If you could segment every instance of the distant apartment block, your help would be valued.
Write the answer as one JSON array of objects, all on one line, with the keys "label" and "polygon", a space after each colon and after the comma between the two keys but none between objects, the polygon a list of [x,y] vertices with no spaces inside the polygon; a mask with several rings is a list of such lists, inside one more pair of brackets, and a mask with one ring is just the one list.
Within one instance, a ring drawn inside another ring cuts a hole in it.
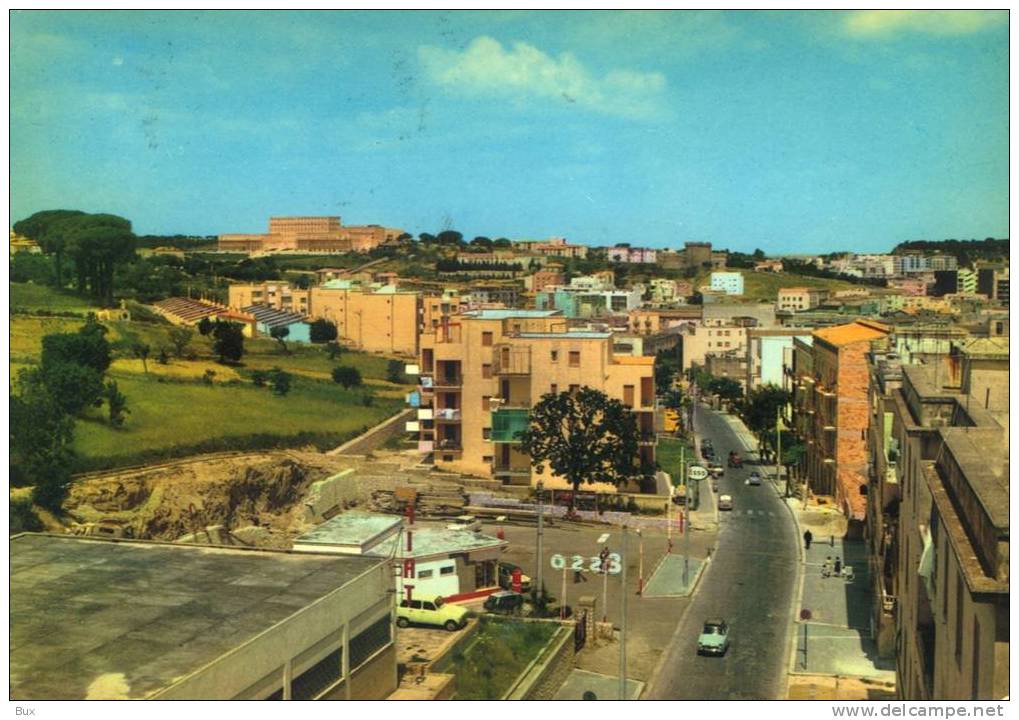
[{"label": "distant apartment block", "polygon": [[[747,327],[732,325],[688,325],[681,334],[680,353],[682,370],[687,371],[694,365],[705,366],[708,355],[729,355],[740,358],[745,363],[747,335]],[[739,378],[742,384],[745,380],[745,374]]]},{"label": "distant apartment block", "polygon": [[607,257],[610,262],[640,264],[652,264],[656,263],[656,250],[652,248],[634,248],[627,246],[615,246],[607,250]]},{"label": "distant apartment block", "polygon": [[[420,451],[433,452],[436,468],[496,478],[506,484],[529,485],[541,478],[549,488],[566,489],[567,482],[546,472],[540,476],[534,471],[527,456],[520,451],[518,434],[527,428],[530,408],[545,394],[591,387],[623,402],[635,412],[642,437],[639,451],[642,462],[655,462],[653,357],[621,357],[614,355],[612,332],[570,331],[567,319],[555,310],[479,310],[446,320],[435,332],[422,336],[420,363],[421,378]],[[614,492],[613,486],[592,486],[596,491]]]},{"label": "distant apartment block", "polygon": [[656,335],[681,326],[688,323],[700,323],[703,317],[703,306],[691,305],[678,308],[668,308],[656,309],[643,307],[631,310],[628,314],[630,332],[636,335]]},{"label": "distant apartment block", "polygon": [[588,248],[586,245],[572,244],[562,237],[553,237],[547,240],[529,240],[515,241],[513,244],[515,248],[547,257],[574,258],[583,259],[587,257]]},{"label": "distant apartment block", "polygon": [[869,373],[867,357],[873,341],[887,338],[890,327],[872,321],[858,320],[852,323],[813,331],[810,348],[802,341],[794,340],[794,347],[811,358],[797,369],[794,416],[798,432],[806,446],[805,469],[812,493],[831,497],[850,522],[850,533],[861,534],[866,510],[868,402]]},{"label": "distant apartment block", "polygon": [[535,296],[536,309],[552,309],[562,311],[566,317],[587,319],[602,317],[613,314],[625,313],[641,306],[642,288],[636,288],[627,290],[615,289],[607,289],[589,290],[576,287],[566,286],[546,289]]},{"label": "distant apartment block", "polygon": [[745,386],[748,391],[764,385],[773,385],[791,391],[793,362],[792,357],[794,339],[804,340],[810,337],[811,330],[803,328],[747,328],[746,333],[746,375]]},{"label": "distant apartment block", "polygon": [[326,319],[336,324],[341,342],[363,351],[413,356],[417,354],[417,339],[422,316],[420,293],[400,290],[390,285],[377,288],[362,285],[346,280],[333,280],[306,290],[297,289],[284,282],[271,282],[256,284],[234,284],[229,288],[229,305],[234,308],[260,305],[305,316],[309,319]]},{"label": "distant apartment block", "polygon": [[738,272],[712,272],[710,278],[710,289],[716,291],[721,292],[727,295],[734,295],[739,296],[744,294],[744,281],[742,273]]},{"label": "distant apartment block", "polygon": [[798,287],[779,288],[777,302],[777,309],[781,311],[796,312],[813,309],[821,304],[828,296],[828,291],[820,288]]},{"label": "distant apartment block", "polygon": [[218,237],[218,250],[226,252],[239,252],[254,254],[279,252],[300,253],[325,253],[364,252],[374,248],[388,241],[395,241],[405,231],[376,225],[356,226],[342,226],[340,216],[304,217],[271,217],[267,234],[223,234]]},{"label": "distant apartment block", "polygon": [[550,265],[545,268],[536,272],[524,279],[525,289],[531,292],[540,292],[549,287],[564,285],[566,284],[566,277],[561,266],[557,265]]}]

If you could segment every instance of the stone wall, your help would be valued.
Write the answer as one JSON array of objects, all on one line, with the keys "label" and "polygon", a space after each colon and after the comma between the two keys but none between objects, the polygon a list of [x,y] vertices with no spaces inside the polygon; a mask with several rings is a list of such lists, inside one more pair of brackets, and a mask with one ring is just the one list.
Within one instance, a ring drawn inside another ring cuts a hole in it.
[{"label": "stone wall", "polygon": [[573,624],[564,627],[553,640],[547,655],[531,672],[518,687],[518,691],[524,691],[521,695],[513,694],[507,699],[552,700],[574,667],[575,650]]},{"label": "stone wall", "polygon": [[359,436],[328,452],[329,455],[364,455],[376,449],[392,437],[405,433],[405,422],[414,419],[416,415],[416,409],[408,409],[398,414],[393,416]]}]

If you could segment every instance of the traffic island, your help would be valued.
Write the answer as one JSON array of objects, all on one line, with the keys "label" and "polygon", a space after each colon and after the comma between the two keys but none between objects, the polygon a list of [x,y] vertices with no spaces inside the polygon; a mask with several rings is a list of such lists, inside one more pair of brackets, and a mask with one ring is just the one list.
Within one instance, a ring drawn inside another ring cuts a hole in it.
[{"label": "traffic island", "polygon": [[643,591],[643,596],[647,598],[668,597],[685,597],[691,595],[695,589],[706,561],[691,557],[687,560],[683,555],[675,554],[666,554],[662,559]]},{"label": "traffic island", "polygon": [[[619,676],[607,675],[574,668],[554,697],[555,700],[619,700]],[[643,691],[645,683],[628,677],[625,686],[625,700],[636,700]]]}]

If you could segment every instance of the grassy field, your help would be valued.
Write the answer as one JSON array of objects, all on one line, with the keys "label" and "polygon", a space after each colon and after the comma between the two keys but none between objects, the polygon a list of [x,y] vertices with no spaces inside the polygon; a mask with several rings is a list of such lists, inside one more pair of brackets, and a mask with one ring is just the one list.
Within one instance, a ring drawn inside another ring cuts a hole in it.
[{"label": "grassy field", "polygon": [[67,292],[60,292],[50,287],[28,283],[9,283],[10,291],[10,309],[15,310],[43,310],[51,312],[72,312],[85,314],[89,311],[95,309],[95,305],[89,300]]},{"label": "grassy field", "polygon": [[[342,440],[374,425],[401,409],[402,400],[375,397],[370,408],[362,404],[363,390],[345,390],[338,385],[297,377],[288,396],[276,396],[266,387],[259,388],[250,383],[160,382],[160,376],[112,370],[109,374],[127,398],[130,412],[123,428],[116,429],[107,424],[100,408],[90,418],[77,422],[74,448],[91,466],[125,464],[147,454],[153,457],[176,454],[189,448],[200,447],[214,440],[227,450],[232,445],[246,447],[254,434],[276,435],[280,441],[305,435],[316,435],[324,442]],[[100,459],[112,461],[96,463]]]},{"label": "grassy field", "polygon": [[[385,380],[389,358],[345,351],[332,362],[321,347],[290,344],[288,354],[274,340],[246,340],[242,364],[228,367],[215,362],[210,339],[195,332],[189,348],[194,360],[172,357],[168,324],[103,321],[115,357],[108,374],[126,397],[130,412],[122,429],[111,428],[101,408],[76,423],[74,447],[81,457],[81,468],[106,467],[200,451],[314,443],[323,446],[337,443],[401,410],[408,387]],[[85,319],[18,314],[10,317],[10,366],[12,375],[39,362],[43,335],[77,330]],[[11,294],[33,310],[88,309],[86,304],[72,305],[65,296],[48,289],[11,283]],[[255,370],[268,370],[278,366],[293,375],[291,392],[282,398],[250,382]],[[357,367],[366,385],[346,390],[331,381],[331,369],[339,364]],[[130,351],[137,342],[151,346],[146,365]],[[170,359],[165,365],[156,361],[161,347],[167,348]],[[201,380],[208,370],[214,373],[211,384]],[[367,394],[372,404],[363,405]]]},{"label": "grassy field", "polygon": [[681,484],[682,472],[682,450],[685,446],[685,460],[691,461],[696,459],[691,445],[682,438],[659,438],[656,450],[656,459],[662,470],[670,475],[673,485]]},{"label": "grassy field", "polygon": [[[839,280],[813,277],[787,273],[755,272],[751,270],[733,270],[743,274],[744,282],[744,295],[740,297],[743,301],[760,302],[776,302],[779,289],[789,287],[812,287],[823,288],[835,291],[862,287],[845,281]],[[710,284],[710,271],[706,271],[697,275],[693,282],[695,287]]]}]

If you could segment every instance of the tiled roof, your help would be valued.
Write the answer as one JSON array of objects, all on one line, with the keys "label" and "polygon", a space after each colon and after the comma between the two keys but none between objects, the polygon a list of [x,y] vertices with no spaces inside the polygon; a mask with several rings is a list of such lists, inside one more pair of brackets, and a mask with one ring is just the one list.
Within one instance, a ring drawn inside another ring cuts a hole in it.
[{"label": "tiled roof", "polygon": [[206,302],[188,298],[172,297],[152,304],[156,309],[165,315],[171,316],[184,323],[195,323],[204,318],[224,317],[249,322],[253,319],[250,315],[246,315]]},{"label": "tiled roof", "polygon": [[889,334],[890,328],[886,325],[876,322],[859,320],[852,323],[816,330],[814,336],[836,346],[845,345],[880,338]]}]

